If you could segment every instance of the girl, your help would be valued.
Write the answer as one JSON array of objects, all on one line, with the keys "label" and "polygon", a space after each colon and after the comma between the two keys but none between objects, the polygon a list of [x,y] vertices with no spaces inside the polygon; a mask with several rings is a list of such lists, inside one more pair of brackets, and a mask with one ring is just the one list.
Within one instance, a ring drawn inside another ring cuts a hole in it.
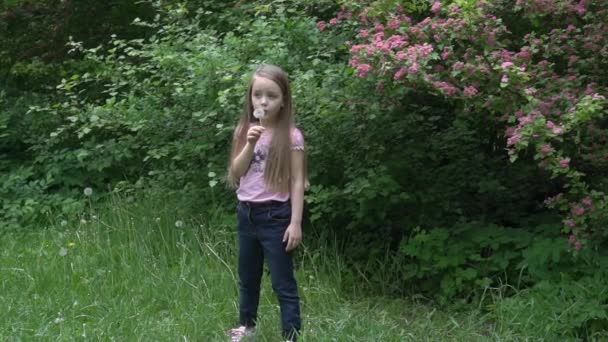
[{"label": "girl", "polygon": [[237,210],[238,248],[238,268],[240,291],[240,326],[229,331],[232,341],[239,341],[245,336],[255,332],[263,263],[265,258],[270,271],[272,287],[279,299],[283,337],[294,342],[301,326],[299,299],[292,261],[291,251],[299,245],[302,237],[301,227],[306,173],[303,135],[294,125],[292,101],[287,75],[281,68],[273,65],[262,65],[254,72],[247,91],[243,113],[235,130],[228,174],[229,181],[235,187],[238,200]]}]

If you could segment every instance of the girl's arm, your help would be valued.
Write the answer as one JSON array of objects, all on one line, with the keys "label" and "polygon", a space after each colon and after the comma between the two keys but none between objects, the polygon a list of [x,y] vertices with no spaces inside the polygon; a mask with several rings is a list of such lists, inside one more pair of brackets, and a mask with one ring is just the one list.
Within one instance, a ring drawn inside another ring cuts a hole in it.
[{"label": "girl's arm", "polygon": [[231,172],[235,179],[240,179],[247,171],[251,162],[254,152],[254,148],[261,135],[265,131],[264,127],[260,126],[254,126],[248,128],[247,135],[247,142],[243,148],[235,158],[231,162],[230,169],[231,167]]},{"label": "girl's arm", "polygon": [[231,172],[237,180],[239,179],[246,173],[254,153],[254,144],[247,143],[241,151],[234,159],[231,163]]},{"label": "girl's arm", "polygon": [[300,243],[302,238],[302,232],[301,228],[302,220],[305,184],[304,175],[304,151],[300,150],[292,150],[291,167],[290,197],[291,201],[291,221],[283,237],[283,242],[287,242],[286,250],[290,251],[297,247]]},{"label": "girl's arm", "polygon": [[302,223],[303,204],[305,183],[304,178],[304,151],[300,150],[292,150],[291,173],[290,196],[291,200],[292,212],[291,223],[300,224]]}]

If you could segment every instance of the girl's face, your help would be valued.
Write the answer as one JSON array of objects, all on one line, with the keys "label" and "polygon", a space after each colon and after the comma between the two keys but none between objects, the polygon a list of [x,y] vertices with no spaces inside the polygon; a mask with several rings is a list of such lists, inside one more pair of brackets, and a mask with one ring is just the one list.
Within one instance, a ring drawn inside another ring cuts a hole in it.
[{"label": "girl's face", "polygon": [[275,82],[267,78],[259,76],[255,76],[253,83],[251,95],[251,100],[254,110],[259,107],[265,111],[264,121],[275,122],[283,105],[283,95],[279,85]]}]

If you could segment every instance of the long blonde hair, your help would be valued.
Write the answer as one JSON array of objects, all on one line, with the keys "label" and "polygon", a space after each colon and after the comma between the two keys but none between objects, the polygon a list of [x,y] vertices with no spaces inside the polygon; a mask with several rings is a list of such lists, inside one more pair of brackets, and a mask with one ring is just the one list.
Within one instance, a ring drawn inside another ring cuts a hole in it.
[{"label": "long blonde hair", "polygon": [[[235,157],[241,152],[247,142],[247,131],[254,120],[253,113],[254,108],[251,100],[253,84],[257,76],[266,78],[276,83],[281,89],[283,102],[276,120],[264,171],[264,181],[270,190],[283,193],[289,192],[291,176],[291,130],[295,127],[292,97],[287,74],[279,66],[264,64],[259,66],[252,76],[245,97],[243,111],[235,131],[229,162],[228,183],[234,188],[238,186],[239,179],[234,175],[230,166]],[[304,165],[304,175],[305,183],[307,178],[306,165]]]}]

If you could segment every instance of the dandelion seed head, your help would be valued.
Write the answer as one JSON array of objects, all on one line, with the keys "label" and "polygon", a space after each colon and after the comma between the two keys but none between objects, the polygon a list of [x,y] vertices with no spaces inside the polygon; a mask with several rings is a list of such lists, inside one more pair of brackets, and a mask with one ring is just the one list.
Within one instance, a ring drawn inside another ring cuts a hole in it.
[{"label": "dandelion seed head", "polygon": [[258,119],[262,119],[264,118],[266,113],[265,112],[264,110],[260,108],[256,108],[253,113],[253,116]]}]

